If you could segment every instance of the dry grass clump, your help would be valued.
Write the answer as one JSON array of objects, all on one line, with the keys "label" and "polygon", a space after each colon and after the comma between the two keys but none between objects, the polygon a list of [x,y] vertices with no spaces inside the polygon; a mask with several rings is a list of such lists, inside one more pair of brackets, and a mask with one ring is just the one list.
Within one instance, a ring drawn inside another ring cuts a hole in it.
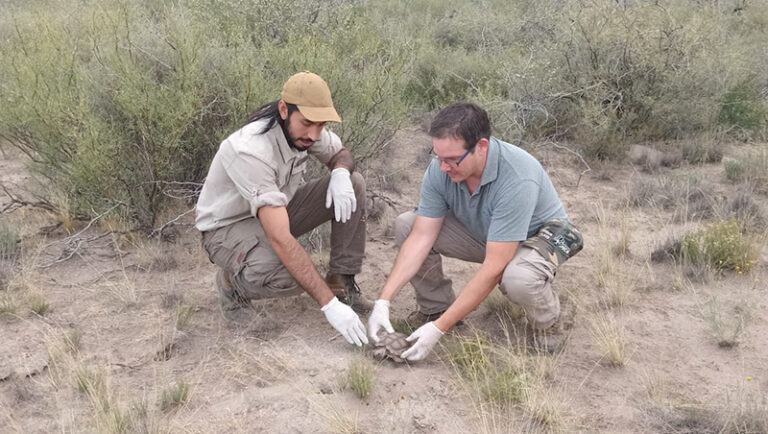
[{"label": "dry grass clump", "polygon": [[169,248],[173,244],[155,240],[141,240],[136,243],[136,253],[137,261],[136,266],[141,270],[149,272],[151,271],[164,272],[172,270],[178,267],[179,263],[177,257],[177,253],[174,248]]},{"label": "dry grass clump", "polygon": [[612,313],[608,312],[595,312],[589,319],[590,331],[594,340],[601,352],[603,360],[609,365],[619,367],[624,365],[628,358],[628,344],[625,329]]},{"label": "dry grass clump", "polygon": [[744,336],[746,329],[752,318],[751,308],[751,304],[745,301],[742,302],[727,311],[727,307],[720,302],[717,297],[712,297],[706,304],[701,307],[701,315],[709,327],[712,334],[719,346],[725,348],[731,348],[739,345]]},{"label": "dry grass clump", "polygon": [[294,363],[285,350],[273,344],[264,343],[259,346],[258,350],[254,352],[242,344],[225,346],[220,356],[219,364],[228,372],[229,377],[245,386],[255,384],[260,387],[267,386],[282,379],[295,369]]},{"label": "dry grass clump", "polygon": [[513,426],[527,425],[532,431],[558,431],[563,429],[566,416],[563,402],[548,384],[546,379],[551,376],[558,359],[542,355],[529,355],[526,350],[508,341],[506,345],[495,344],[479,333],[465,337],[460,337],[447,341],[442,349],[447,361],[456,373],[458,385],[468,396],[471,401],[482,431],[487,432],[503,431]]},{"label": "dry grass clump", "polygon": [[678,221],[686,221],[711,218],[714,214],[716,203],[712,185],[703,181],[697,176],[677,176],[659,175],[652,177],[637,177],[633,181],[628,194],[627,205],[635,207],[643,206],[668,211],[674,211]]},{"label": "dry grass clump", "polygon": [[721,161],[723,157],[722,148],[722,142],[713,137],[708,137],[706,134],[694,140],[690,140],[683,144],[682,149],[682,158],[690,164],[716,163]]},{"label": "dry grass clump", "polygon": [[312,410],[314,414],[318,415],[328,432],[343,434],[362,434],[363,430],[361,429],[358,414],[357,412],[353,412],[343,407],[343,405],[333,400],[333,395],[326,395],[319,393],[315,394],[305,394]]},{"label": "dry grass clump", "polygon": [[346,377],[345,386],[353,391],[359,398],[363,399],[369,396],[373,390],[373,384],[375,369],[369,360],[361,354],[356,354],[351,360],[346,373]]},{"label": "dry grass clump", "polygon": [[183,379],[175,382],[173,385],[169,386],[162,391],[158,404],[162,411],[166,411],[183,406],[189,401],[191,390],[191,384]]}]

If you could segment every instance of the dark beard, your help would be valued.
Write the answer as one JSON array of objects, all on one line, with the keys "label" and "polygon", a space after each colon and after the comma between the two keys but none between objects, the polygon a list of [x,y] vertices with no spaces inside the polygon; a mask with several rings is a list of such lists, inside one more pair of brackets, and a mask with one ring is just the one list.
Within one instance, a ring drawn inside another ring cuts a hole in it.
[{"label": "dark beard", "polygon": [[288,145],[293,149],[302,152],[307,150],[310,146],[300,146],[296,144],[294,139],[292,135],[290,134],[289,129],[289,118],[285,120],[281,120],[280,124]]}]

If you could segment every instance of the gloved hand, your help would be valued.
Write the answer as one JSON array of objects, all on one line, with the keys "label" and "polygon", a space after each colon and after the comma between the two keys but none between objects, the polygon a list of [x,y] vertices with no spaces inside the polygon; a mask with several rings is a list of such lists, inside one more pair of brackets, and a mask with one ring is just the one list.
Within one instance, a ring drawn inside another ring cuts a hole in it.
[{"label": "gloved hand", "polygon": [[325,313],[327,321],[351,344],[353,343],[360,347],[363,343],[368,344],[365,328],[358,316],[349,306],[340,302],[335,295],[332,300],[320,309]]},{"label": "gloved hand", "polygon": [[326,197],[326,208],[330,208],[332,202],[334,206],[335,221],[345,222],[350,219],[351,215],[356,209],[356,198],[354,189],[351,180],[350,172],[345,168],[337,168],[332,171]]},{"label": "gloved hand", "polygon": [[375,301],[368,323],[368,327],[370,334],[370,336],[374,342],[378,344],[379,340],[377,335],[380,329],[383,328],[389,333],[393,333],[394,331],[390,321],[390,315],[389,310],[390,304],[389,300],[379,299]]},{"label": "gloved hand", "polygon": [[411,334],[406,340],[410,342],[416,341],[409,349],[402,353],[401,357],[410,361],[414,361],[423,360],[431,351],[434,346],[444,334],[441,330],[430,321],[420,327]]}]

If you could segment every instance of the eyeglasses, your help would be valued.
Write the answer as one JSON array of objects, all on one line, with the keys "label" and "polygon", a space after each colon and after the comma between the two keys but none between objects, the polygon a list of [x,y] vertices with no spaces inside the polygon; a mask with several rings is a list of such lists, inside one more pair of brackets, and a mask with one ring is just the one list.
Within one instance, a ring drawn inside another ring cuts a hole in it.
[{"label": "eyeglasses", "polygon": [[440,164],[444,163],[450,167],[455,168],[473,151],[475,145],[469,147],[462,156],[458,158],[454,158],[442,159],[435,154],[433,146],[430,150],[430,154],[433,154],[435,159],[437,159]]}]

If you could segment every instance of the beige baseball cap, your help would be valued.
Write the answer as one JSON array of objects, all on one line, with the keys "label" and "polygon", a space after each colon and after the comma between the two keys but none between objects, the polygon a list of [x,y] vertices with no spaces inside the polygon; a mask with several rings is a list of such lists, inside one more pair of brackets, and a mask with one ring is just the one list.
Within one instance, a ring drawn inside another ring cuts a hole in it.
[{"label": "beige baseball cap", "polygon": [[313,122],[324,122],[328,121],[341,122],[341,119],[334,107],[330,90],[326,82],[318,75],[308,71],[304,71],[293,75],[287,80],[282,89],[281,97],[286,103],[295,104],[301,113],[309,120]]}]

